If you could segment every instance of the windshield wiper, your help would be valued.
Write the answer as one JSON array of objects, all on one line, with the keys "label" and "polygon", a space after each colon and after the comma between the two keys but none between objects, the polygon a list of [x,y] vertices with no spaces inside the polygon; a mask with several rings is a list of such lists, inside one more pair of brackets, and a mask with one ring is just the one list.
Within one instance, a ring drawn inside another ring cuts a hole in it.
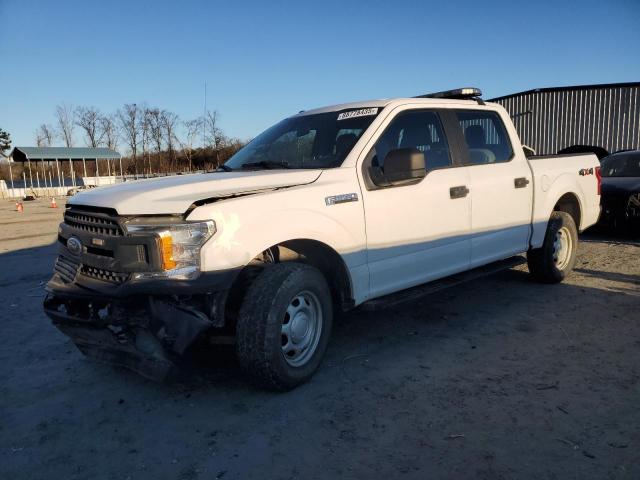
[{"label": "windshield wiper", "polygon": [[276,169],[280,168],[285,169],[291,168],[287,164],[280,162],[265,160],[260,161],[248,163],[243,164],[241,168],[246,169],[254,169],[258,168],[271,169]]},{"label": "windshield wiper", "polygon": [[216,171],[220,172],[221,171],[229,172],[233,171],[233,169],[225,164],[222,164],[217,167]]}]

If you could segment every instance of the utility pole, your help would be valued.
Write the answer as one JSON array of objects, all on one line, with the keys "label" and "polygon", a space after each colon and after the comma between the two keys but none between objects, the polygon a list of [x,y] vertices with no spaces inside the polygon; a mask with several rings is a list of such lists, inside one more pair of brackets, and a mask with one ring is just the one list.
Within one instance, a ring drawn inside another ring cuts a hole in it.
[{"label": "utility pole", "polygon": [[204,87],[204,99],[203,120],[203,129],[202,146],[204,150],[206,143],[206,127],[207,105],[207,84],[205,80]]}]

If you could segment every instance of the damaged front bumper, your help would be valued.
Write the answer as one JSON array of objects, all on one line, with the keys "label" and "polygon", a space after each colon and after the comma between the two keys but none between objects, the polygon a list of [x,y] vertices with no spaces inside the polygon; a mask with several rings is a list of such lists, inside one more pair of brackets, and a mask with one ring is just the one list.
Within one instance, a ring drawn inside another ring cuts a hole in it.
[{"label": "damaged front bumper", "polygon": [[136,278],[135,273],[157,271],[160,267],[159,253],[156,236],[129,235],[124,227],[125,218],[110,210],[76,205],[67,208],[58,233],[59,255],[55,264],[53,276],[46,286],[47,295],[44,302],[44,311],[62,332],[69,336],[83,353],[95,359],[126,367],[154,380],[163,380],[175,369],[176,361],[206,332],[214,328],[222,329],[225,325],[224,313],[227,293],[237,274],[237,270],[202,272],[196,277],[188,280]]},{"label": "damaged front bumper", "polygon": [[128,368],[147,378],[158,381],[167,380],[177,369],[179,359],[202,334],[213,327],[216,322],[202,311],[183,304],[176,298],[147,296],[122,299],[109,299],[62,296],[49,293],[44,300],[44,310],[58,329],[71,338],[80,351],[89,357],[99,361]]}]

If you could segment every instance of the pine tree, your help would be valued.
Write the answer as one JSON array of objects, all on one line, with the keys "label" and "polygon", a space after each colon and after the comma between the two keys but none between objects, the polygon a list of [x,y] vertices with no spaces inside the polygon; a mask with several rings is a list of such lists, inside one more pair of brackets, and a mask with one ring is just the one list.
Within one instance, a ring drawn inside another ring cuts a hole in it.
[{"label": "pine tree", "polygon": [[10,134],[2,129],[1,127],[0,130],[0,153],[3,157],[7,157],[8,156],[8,152],[11,146],[11,141]]}]

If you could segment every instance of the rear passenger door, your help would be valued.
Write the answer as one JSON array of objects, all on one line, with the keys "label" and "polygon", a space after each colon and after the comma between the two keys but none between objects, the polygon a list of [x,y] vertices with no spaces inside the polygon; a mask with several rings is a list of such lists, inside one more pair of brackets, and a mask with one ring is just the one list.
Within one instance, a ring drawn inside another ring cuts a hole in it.
[{"label": "rear passenger door", "polygon": [[532,202],[532,174],[522,152],[515,152],[505,125],[498,112],[490,110],[461,110],[454,110],[463,147],[462,154],[465,164],[469,165],[471,208],[471,266],[476,267],[526,251],[529,243]]}]

